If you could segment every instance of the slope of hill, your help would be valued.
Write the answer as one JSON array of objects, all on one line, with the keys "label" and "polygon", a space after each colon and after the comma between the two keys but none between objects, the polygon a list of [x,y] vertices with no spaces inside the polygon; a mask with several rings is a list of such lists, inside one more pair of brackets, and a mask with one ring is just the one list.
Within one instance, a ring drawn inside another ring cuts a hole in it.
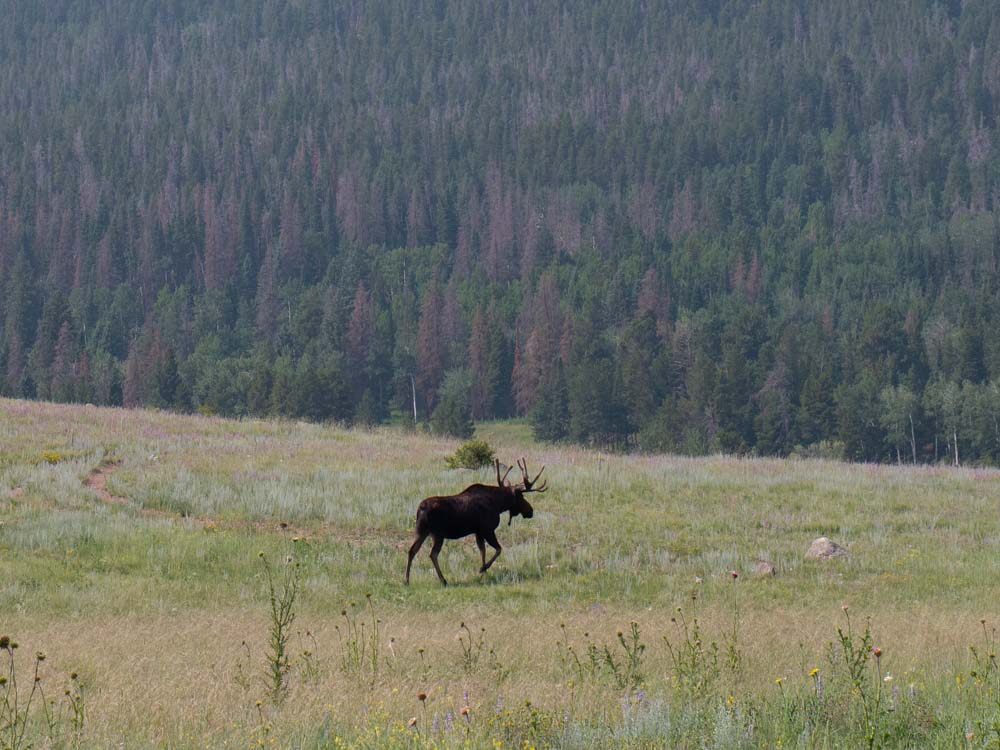
[{"label": "slope of hill", "polygon": [[1000,337],[996,206],[1000,177],[996,121],[1000,91],[1000,15],[992,2],[764,0],[760,2],[558,2],[246,0],[108,0],[101,2],[3,0],[0,48],[0,393],[36,398],[377,423],[395,410],[461,432],[469,420],[529,414],[544,438],[692,452],[723,450],[785,455],[798,445],[866,460],[1000,459]]},{"label": "slope of hill", "polygon": [[[446,543],[440,561],[452,585],[441,587],[423,550],[408,588],[402,582],[416,504],[424,496],[458,491],[473,480],[494,482],[488,473],[444,469],[455,443],[381,428],[372,432],[285,421],[239,420],[0,399],[0,634],[21,644],[14,653],[0,645],[0,718],[11,721],[10,655],[20,679],[18,714],[31,715],[21,746],[227,748],[232,746],[458,748],[533,747],[599,748],[791,746],[804,737],[826,747],[863,747],[874,730],[882,747],[955,747],[970,731],[977,742],[998,719],[993,658],[1000,519],[996,512],[997,470],[856,465],[794,460],[619,456],[577,448],[525,446],[513,435],[497,436],[500,457],[545,464],[550,489],[535,500],[535,516],[498,529],[504,553],[484,577],[473,540]],[[286,635],[284,691],[273,691],[273,593],[286,602],[289,582],[298,581]],[[824,562],[804,559],[811,540],[825,534],[847,547],[849,557]],[[35,652],[47,654],[38,671],[52,712],[47,722],[40,702],[25,709]],[[76,721],[64,691],[77,696],[82,683],[83,711]],[[758,557],[774,563],[779,575],[754,576]]]}]

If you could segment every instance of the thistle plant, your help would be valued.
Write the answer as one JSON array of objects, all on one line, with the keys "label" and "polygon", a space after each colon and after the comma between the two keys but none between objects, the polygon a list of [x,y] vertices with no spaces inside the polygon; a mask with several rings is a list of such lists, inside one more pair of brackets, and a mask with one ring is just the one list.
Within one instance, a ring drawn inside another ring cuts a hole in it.
[{"label": "thistle plant", "polygon": [[478,664],[482,654],[486,647],[485,628],[481,628],[475,635],[463,620],[460,624],[460,632],[457,638],[461,649],[461,660],[463,668],[467,672],[473,672]]},{"label": "thistle plant", "polygon": [[684,699],[693,702],[702,701],[710,697],[720,677],[721,669],[719,661],[720,651],[718,644],[713,641],[706,644],[703,639],[700,624],[697,616],[688,620],[682,608],[678,606],[676,616],[671,618],[671,622],[675,624],[679,632],[679,638],[673,641],[667,636],[663,637],[670,657],[674,687]]},{"label": "thistle plant", "polygon": [[990,747],[1000,747],[1000,665],[997,658],[997,633],[995,627],[988,627],[986,618],[980,620],[982,632],[982,646],[969,645],[973,663],[970,672],[970,678],[978,689],[975,693],[982,704],[989,707],[990,715],[988,719],[984,717],[975,721],[976,733],[985,740],[991,738]]},{"label": "thistle plant", "polygon": [[280,703],[287,692],[287,679],[292,665],[288,647],[292,624],[295,618],[295,603],[299,592],[300,580],[299,563],[291,556],[286,557],[279,583],[276,579],[275,572],[262,551],[258,555],[262,563],[269,596],[270,618],[268,649],[266,656],[268,689],[273,702]]},{"label": "thistle plant", "polygon": [[617,638],[624,652],[620,681],[621,686],[629,689],[638,688],[643,679],[642,666],[642,660],[646,647],[641,641],[639,625],[637,621],[631,621],[628,634],[622,631],[618,631]]},{"label": "thistle plant", "polygon": [[866,620],[864,631],[858,636],[854,631],[846,604],[843,608],[847,628],[837,627],[838,642],[829,646],[829,661],[834,669],[843,668],[848,678],[851,696],[856,696],[861,708],[861,728],[864,733],[866,747],[870,749],[881,746],[885,734],[880,730],[886,709],[884,703],[885,694],[882,665],[882,649],[874,645],[870,618]]},{"label": "thistle plant", "polygon": [[335,625],[340,644],[342,669],[346,673],[360,678],[367,672],[374,682],[379,670],[381,647],[381,619],[377,616],[370,592],[366,593],[363,608],[353,601],[340,612],[345,626]]},{"label": "thistle plant", "polygon": [[[0,675],[0,746],[7,750],[18,750],[35,746],[36,738],[29,730],[32,725],[32,708],[34,704],[41,710],[45,733],[50,745],[65,744],[66,739],[62,737],[64,721],[62,708],[57,708],[54,700],[50,702],[46,700],[41,672],[46,656],[42,651],[35,654],[31,684],[24,696],[24,688],[19,686],[15,656],[19,644],[8,636],[0,636],[0,649],[7,661],[6,667]],[[79,744],[84,726],[85,710],[83,687],[74,671],[70,676],[71,685],[65,690],[68,724],[71,734],[68,740],[73,745]]]},{"label": "thistle plant", "polygon": [[307,630],[303,633],[299,631],[300,653],[299,651],[300,671],[303,681],[311,683],[318,683],[320,678],[320,669],[316,654],[318,647],[318,641],[310,630]]},{"label": "thistle plant", "polygon": [[38,697],[44,706],[45,701],[39,674],[41,665],[45,658],[44,654],[38,653],[35,658],[33,679],[26,696],[19,690],[15,660],[15,653],[19,644],[6,635],[0,637],[0,649],[7,661],[7,667],[4,674],[0,674],[0,741],[5,749],[16,750],[30,745],[26,740],[32,703]]},{"label": "thistle plant", "polygon": [[76,672],[70,672],[70,685],[64,690],[69,709],[69,720],[74,739],[78,742],[82,735],[86,712],[84,693],[84,686]]},{"label": "thistle plant", "polygon": [[460,630],[457,640],[461,649],[460,662],[464,670],[468,673],[475,672],[482,662],[483,656],[487,657],[486,665],[495,675],[497,683],[501,682],[509,676],[510,670],[502,664],[495,650],[489,643],[485,628],[480,628],[476,633],[463,621],[459,625]]},{"label": "thistle plant", "polygon": [[642,642],[639,624],[633,621],[628,632],[617,631],[617,639],[623,653],[621,655],[606,644],[600,645],[589,639],[591,634],[584,632],[583,637],[588,639],[582,659],[576,647],[570,641],[564,624],[560,625],[562,636],[555,645],[561,662],[572,670],[581,682],[589,680],[604,679],[608,680],[618,688],[628,690],[636,689],[641,685],[643,677],[642,671],[643,657],[646,647]]}]

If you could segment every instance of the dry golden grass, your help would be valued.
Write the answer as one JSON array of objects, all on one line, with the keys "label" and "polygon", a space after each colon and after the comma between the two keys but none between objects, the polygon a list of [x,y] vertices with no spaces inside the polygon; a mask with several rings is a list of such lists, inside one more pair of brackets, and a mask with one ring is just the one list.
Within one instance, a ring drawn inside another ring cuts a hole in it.
[{"label": "dry golden grass", "polygon": [[[293,677],[291,691],[279,711],[268,705],[264,710],[275,722],[275,736],[289,739],[306,727],[320,726],[330,715],[345,723],[361,722],[365,712],[380,711],[399,720],[422,711],[416,696],[424,691],[430,716],[458,715],[468,693],[475,713],[493,712],[498,700],[528,701],[556,712],[606,710],[609,722],[616,720],[617,705],[601,705],[609,689],[604,683],[571,685],[576,677],[562,667],[552,646],[562,637],[562,622],[578,648],[585,643],[584,633],[613,646],[615,632],[637,618],[649,650],[645,665],[645,691],[669,691],[670,660],[660,637],[677,633],[667,611],[561,611],[556,618],[491,613],[470,622],[472,629],[485,628],[487,641],[510,676],[497,683],[495,673],[486,667],[470,674],[463,669],[459,624],[451,613],[396,614],[383,620],[384,662],[377,677],[347,675],[339,668],[338,617],[302,615],[296,629],[308,629],[320,646],[314,657],[320,665],[315,675]],[[63,672],[78,671],[88,690],[88,736],[96,745],[180,743],[196,746],[226,741],[235,745],[254,736],[259,722],[254,703],[267,695],[261,668],[268,622],[257,608],[147,616],[96,618],[39,626],[19,617],[7,622],[12,631],[30,634],[20,640],[24,655],[46,650],[48,679],[58,685]],[[904,685],[926,690],[928,680],[960,673],[968,644],[977,641],[977,618],[917,608],[898,613],[880,612],[875,642],[886,645],[885,669]],[[827,668],[826,647],[832,637],[830,613],[776,610],[763,617],[749,616],[743,621],[742,644],[747,667],[742,687],[752,692],[773,690],[775,678],[804,685],[812,667]],[[699,615],[705,623],[728,624],[729,611],[702,610]],[[717,639],[723,636],[720,628],[709,626],[704,635]],[[250,688],[239,683],[241,673],[254,679]],[[964,618],[971,624],[955,627]]]}]

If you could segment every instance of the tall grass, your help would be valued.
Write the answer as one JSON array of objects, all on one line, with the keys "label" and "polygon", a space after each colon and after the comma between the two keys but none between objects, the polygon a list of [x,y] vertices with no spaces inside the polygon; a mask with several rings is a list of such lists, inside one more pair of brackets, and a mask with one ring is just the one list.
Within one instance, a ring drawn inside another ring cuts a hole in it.
[{"label": "tall grass", "polygon": [[[43,678],[78,671],[88,687],[84,745],[244,746],[263,738],[286,746],[452,747],[543,745],[566,747],[721,747],[795,745],[812,747],[997,745],[1000,688],[983,633],[1000,620],[994,584],[1000,563],[999,475],[995,470],[847,465],[828,462],[625,456],[533,444],[523,425],[488,425],[483,435],[508,463],[521,454],[545,469],[551,491],[537,498],[535,518],[498,529],[504,552],[488,575],[478,576],[478,553],[471,541],[447,543],[440,560],[454,586],[440,587],[424,554],[415,563],[411,588],[401,584],[415,507],[423,496],[457,491],[472,481],[492,482],[491,471],[448,470],[443,462],[457,444],[424,436],[284,422],[243,421],[0,400],[0,629],[18,637],[24,653],[47,652]],[[289,633],[283,633],[281,702],[265,702],[271,593],[258,556],[283,560],[293,534],[299,579]],[[855,623],[870,621],[872,642],[881,648],[878,684],[868,657],[865,684],[885,691],[869,715],[836,665],[845,603]],[[679,674],[675,654],[707,651],[717,644],[716,676],[697,701],[684,689],[710,674]],[[803,558],[811,541],[822,534],[848,547],[848,559],[823,563]],[[111,466],[106,491],[124,502],[108,504],[86,483],[93,470]],[[699,646],[681,647],[678,606],[689,624],[697,617]],[[739,679],[723,670],[737,616]],[[758,557],[774,563],[779,575],[755,579],[750,573]],[[364,619],[345,622],[343,614],[365,610]],[[577,667],[565,656],[569,645],[580,659]]]}]

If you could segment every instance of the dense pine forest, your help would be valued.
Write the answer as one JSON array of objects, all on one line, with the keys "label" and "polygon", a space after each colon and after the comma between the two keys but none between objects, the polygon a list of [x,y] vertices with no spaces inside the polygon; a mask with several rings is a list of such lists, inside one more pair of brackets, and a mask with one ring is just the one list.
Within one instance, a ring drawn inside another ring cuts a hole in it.
[{"label": "dense pine forest", "polygon": [[477,420],[526,415],[540,438],[655,451],[836,455],[854,460],[996,462],[1000,460],[1000,137],[1000,10],[993,1],[657,0],[497,0],[0,0],[0,394],[18,397],[362,423],[405,419],[461,435]]}]

